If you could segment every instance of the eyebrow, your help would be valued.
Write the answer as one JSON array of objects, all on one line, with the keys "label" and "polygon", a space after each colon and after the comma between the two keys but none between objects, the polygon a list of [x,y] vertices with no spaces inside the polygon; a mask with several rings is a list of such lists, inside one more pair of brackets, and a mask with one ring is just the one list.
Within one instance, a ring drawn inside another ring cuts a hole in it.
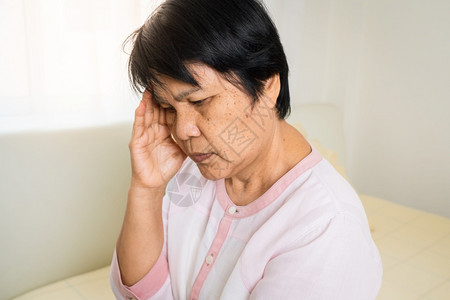
[{"label": "eyebrow", "polygon": [[[197,91],[201,90],[201,87],[197,86],[195,86],[191,88],[181,92],[173,97],[178,102],[182,101],[184,98]],[[160,104],[167,104],[169,103],[154,90],[151,93],[155,101]]]},{"label": "eyebrow", "polygon": [[195,86],[191,88],[181,92],[177,95],[174,96],[175,100],[179,102],[183,99],[191,94],[200,90],[202,88],[198,86]]}]

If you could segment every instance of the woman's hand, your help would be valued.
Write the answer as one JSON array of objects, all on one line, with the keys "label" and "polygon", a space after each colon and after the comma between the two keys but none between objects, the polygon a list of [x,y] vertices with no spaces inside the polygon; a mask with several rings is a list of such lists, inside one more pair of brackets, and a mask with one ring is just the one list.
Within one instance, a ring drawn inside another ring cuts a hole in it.
[{"label": "woman's hand", "polygon": [[166,123],[164,110],[154,102],[149,91],[145,91],[141,102],[136,110],[132,136],[129,146],[131,154],[132,172],[131,186],[128,195],[127,207],[121,232],[116,245],[117,257],[120,267],[122,282],[127,285],[133,285],[145,276],[154,265],[161,253],[164,241],[164,233],[162,217],[162,202],[165,188],[170,180],[180,168],[186,156],[170,136],[170,131]]},{"label": "woman's hand", "polygon": [[131,155],[132,171],[132,179],[131,183],[132,187],[145,188],[165,188],[169,181],[176,173],[180,168],[186,156],[177,144],[173,140],[170,135],[170,131],[166,122],[164,109],[153,101],[150,91],[145,90],[141,101],[135,112],[135,118],[132,136],[129,146]]}]

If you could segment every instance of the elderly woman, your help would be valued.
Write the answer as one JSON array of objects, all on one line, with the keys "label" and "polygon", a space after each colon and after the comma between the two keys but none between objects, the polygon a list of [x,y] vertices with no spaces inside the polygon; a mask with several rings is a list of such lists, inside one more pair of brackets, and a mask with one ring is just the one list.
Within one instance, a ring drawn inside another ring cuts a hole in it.
[{"label": "elderly woman", "polygon": [[276,29],[262,5],[255,0],[166,0],[131,37],[134,44],[129,63],[130,77],[136,89],[145,90],[136,112],[130,145],[132,173],[126,212],[111,268],[111,281],[114,293],[120,299],[303,299],[350,300],[374,299],[380,286],[382,270],[378,252],[372,240],[363,208],[354,190],[308,142],[301,134],[284,120],[290,109],[287,61]]}]

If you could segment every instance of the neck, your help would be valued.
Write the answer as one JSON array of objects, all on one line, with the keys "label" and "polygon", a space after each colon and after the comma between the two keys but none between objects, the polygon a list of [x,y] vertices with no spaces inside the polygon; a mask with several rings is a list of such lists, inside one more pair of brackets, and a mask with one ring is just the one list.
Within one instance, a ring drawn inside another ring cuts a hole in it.
[{"label": "neck", "polygon": [[284,121],[280,121],[274,132],[273,137],[258,155],[236,175],[225,179],[225,184],[227,192],[231,200],[237,205],[241,206],[249,204],[261,196],[278,180],[312,151],[309,144],[297,130]]}]

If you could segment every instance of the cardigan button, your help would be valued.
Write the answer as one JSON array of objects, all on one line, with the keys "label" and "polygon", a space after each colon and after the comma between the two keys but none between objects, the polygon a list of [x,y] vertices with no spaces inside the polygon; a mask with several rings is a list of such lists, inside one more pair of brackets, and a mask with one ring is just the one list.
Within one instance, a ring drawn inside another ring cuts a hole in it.
[{"label": "cardigan button", "polygon": [[205,261],[208,266],[211,264],[212,264],[212,263],[214,259],[212,254],[211,254],[207,256],[205,260]]},{"label": "cardigan button", "polygon": [[228,213],[231,215],[235,214],[237,212],[237,208],[233,206],[232,206],[228,208]]}]

